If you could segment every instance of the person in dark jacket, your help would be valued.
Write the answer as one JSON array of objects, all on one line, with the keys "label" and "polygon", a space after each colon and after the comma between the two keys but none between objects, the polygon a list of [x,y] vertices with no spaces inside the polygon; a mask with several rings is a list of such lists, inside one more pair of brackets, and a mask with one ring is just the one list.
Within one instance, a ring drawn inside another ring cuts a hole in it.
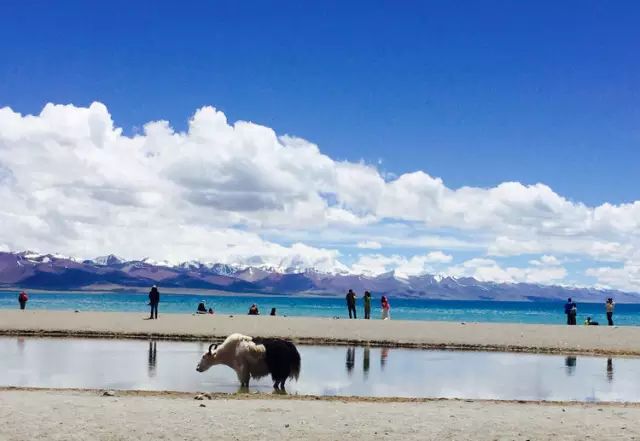
[{"label": "person in dark jacket", "polygon": [[369,291],[365,291],[364,296],[364,318],[366,319],[370,319],[371,303],[371,295]]},{"label": "person in dark jacket", "polygon": [[357,318],[356,313],[356,295],[350,288],[346,296],[346,301],[348,308],[349,317],[351,320],[351,318],[355,319]]},{"label": "person in dark jacket", "polygon": [[28,296],[27,296],[26,292],[23,291],[19,294],[18,298],[20,309],[23,310],[26,308],[26,304],[28,300]]},{"label": "person in dark jacket", "polygon": [[156,285],[154,285],[151,289],[149,293],[149,303],[151,310],[150,319],[157,319],[158,313],[158,306],[160,299],[160,294]]},{"label": "person in dark jacket", "polygon": [[564,307],[564,311],[567,316],[567,325],[576,325],[577,307],[576,303],[571,300],[573,299],[569,298],[568,298],[567,302]]}]

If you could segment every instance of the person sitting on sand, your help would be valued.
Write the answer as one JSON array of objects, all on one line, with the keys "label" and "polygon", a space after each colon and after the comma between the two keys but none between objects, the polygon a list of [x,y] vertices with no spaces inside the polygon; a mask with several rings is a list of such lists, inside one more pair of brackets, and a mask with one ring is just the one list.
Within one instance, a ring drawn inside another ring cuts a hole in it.
[{"label": "person sitting on sand", "polygon": [[382,320],[390,320],[390,305],[386,296],[382,296],[381,299],[382,316]]},{"label": "person sitting on sand", "polygon": [[594,321],[592,321],[591,317],[587,317],[587,318],[584,323],[585,326],[598,326],[599,324],[598,322]]},{"label": "person sitting on sand", "polygon": [[211,308],[208,309],[208,314],[212,315],[214,314],[214,310]]},{"label": "person sitting on sand", "polygon": [[259,315],[259,311],[257,305],[253,303],[249,310],[248,315]]},{"label": "person sitting on sand", "polygon": [[206,314],[207,312],[207,308],[206,308],[204,300],[203,300],[198,304],[197,309],[197,311],[195,311],[199,314]]}]

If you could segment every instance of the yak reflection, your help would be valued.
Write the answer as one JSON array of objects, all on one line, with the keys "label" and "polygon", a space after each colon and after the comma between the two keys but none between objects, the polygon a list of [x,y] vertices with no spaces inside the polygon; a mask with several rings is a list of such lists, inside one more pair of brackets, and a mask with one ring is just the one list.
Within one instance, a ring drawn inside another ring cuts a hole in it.
[{"label": "yak reflection", "polygon": [[148,358],[148,375],[150,378],[155,377],[156,373],[157,357],[157,352],[156,341],[149,341]]},{"label": "yak reflection", "polygon": [[607,365],[606,370],[607,378],[608,382],[612,382],[613,380],[613,375],[614,375],[612,359],[608,357],[607,361]]},{"label": "yak reflection", "polygon": [[572,376],[575,372],[577,360],[577,358],[573,356],[567,356],[565,359],[565,363],[566,373],[567,375]]},{"label": "yak reflection", "polygon": [[355,365],[355,348],[353,347],[349,347],[348,349],[347,347],[346,358],[346,368],[349,375],[351,375],[354,367]]}]

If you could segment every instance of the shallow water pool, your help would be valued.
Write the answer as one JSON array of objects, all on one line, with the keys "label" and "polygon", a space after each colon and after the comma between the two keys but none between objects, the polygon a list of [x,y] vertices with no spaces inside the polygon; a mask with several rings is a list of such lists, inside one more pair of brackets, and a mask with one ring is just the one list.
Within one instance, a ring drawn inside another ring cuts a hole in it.
[{"label": "shallow water pool", "polygon": [[[613,401],[640,402],[640,358],[612,358],[485,352],[445,351],[335,346],[298,346],[303,360],[300,381],[288,383],[287,392],[295,394],[383,397],[458,398],[467,399]],[[195,368],[201,356],[208,348],[208,343],[160,341],[0,337],[0,386],[152,390],[234,392],[238,390],[238,382],[234,372],[226,366],[215,366],[205,373],[196,373]],[[272,391],[269,377],[258,381],[252,380],[250,390],[265,392]]]}]

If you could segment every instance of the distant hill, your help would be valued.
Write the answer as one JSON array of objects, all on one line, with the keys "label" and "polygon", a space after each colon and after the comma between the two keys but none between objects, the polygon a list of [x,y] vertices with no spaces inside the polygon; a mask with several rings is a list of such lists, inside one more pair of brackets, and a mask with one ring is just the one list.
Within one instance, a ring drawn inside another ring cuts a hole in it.
[{"label": "distant hill", "polygon": [[112,255],[104,256],[91,260],[81,260],[53,254],[40,254],[27,251],[18,253],[0,252],[0,287],[7,288],[13,287],[56,290],[76,290],[89,289],[93,286],[109,286],[114,288],[147,287],[155,284],[169,288],[185,288],[215,290],[240,293],[257,293],[279,295],[311,294],[332,296],[342,295],[350,288],[359,293],[368,290],[376,294],[386,294],[394,297],[463,300],[527,300],[531,301],[548,300],[561,300],[571,297],[579,301],[602,302],[608,297],[614,297],[617,302],[640,303],[640,295],[618,291],[519,283],[515,284],[484,282],[469,277],[459,278],[428,275],[401,277],[392,272],[376,276],[368,276],[345,273],[324,273],[309,269],[304,270],[231,265],[218,263],[185,262],[175,266],[147,260],[127,261]]}]

